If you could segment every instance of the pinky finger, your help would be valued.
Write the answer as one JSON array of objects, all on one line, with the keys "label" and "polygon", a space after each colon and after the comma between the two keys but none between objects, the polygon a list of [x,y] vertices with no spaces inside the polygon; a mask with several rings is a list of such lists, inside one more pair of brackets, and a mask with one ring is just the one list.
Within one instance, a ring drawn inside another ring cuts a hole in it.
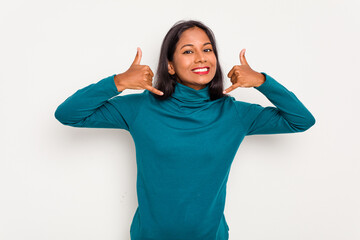
[{"label": "pinky finger", "polygon": [[151,86],[147,86],[146,89],[158,95],[162,95],[165,94],[161,91]]},{"label": "pinky finger", "polygon": [[231,87],[230,87],[223,91],[223,94],[226,94],[230,92],[234,89],[232,85]]}]

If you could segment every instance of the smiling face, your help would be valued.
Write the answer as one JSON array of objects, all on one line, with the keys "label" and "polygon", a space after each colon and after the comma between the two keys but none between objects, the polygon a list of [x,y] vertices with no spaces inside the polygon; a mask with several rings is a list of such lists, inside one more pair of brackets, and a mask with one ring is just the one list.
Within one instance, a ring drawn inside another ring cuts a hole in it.
[{"label": "smiling face", "polygon": [[[212,45],[205,31],[198,27],[194,27],[184,31],[181,35],[176,47],[173,57],[173,61],[169,61],[168,66],[168,72],[172,75],[176,73],[177,77],[177,81],[196,90],[200,90],[215,77],[217,60],[213,50]],[[198,72],[194,71],[198,67]]]}]

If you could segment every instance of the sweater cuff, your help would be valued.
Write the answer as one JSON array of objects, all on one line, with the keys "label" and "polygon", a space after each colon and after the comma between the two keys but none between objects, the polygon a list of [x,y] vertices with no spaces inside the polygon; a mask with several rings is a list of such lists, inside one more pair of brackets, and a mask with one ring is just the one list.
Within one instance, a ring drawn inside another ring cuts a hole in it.
[{"label": "sweater cuff", "polygon": [[270,76],[267,74],[263,72],[259,72],[265,76],[265,82],[261,85],[257,87],[253,87],[256,89],[260,91],[261,92],[265,92],[269,89],[270,89],[273,84],[275,80]]},{"label": "sweater cuff", "polygon": [[99,83],[101,86],[102,90],[112,95],[113,96],[120,94],[122,92],[118,92],[117,88],[114,81],[114,77],[117,75],[115,74],[101,80]]}]

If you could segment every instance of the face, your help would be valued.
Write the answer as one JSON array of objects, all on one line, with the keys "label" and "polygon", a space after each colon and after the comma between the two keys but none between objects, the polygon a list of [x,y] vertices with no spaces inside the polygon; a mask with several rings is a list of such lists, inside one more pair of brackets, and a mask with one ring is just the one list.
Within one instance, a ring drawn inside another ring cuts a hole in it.
[{"label": "face", "polygon": [[[186,30],[182,33],[176,47],[172,61],[168,63],[168,72],[172,75],[176,73],[177,77],[177,81],[196,90],[199,90],[205,87],[215,76],[217,59],[213,51],[213,48],[207,35],[201,28],[195,27]],[[195,68],[199,68],[200,72],[194,72]],[[200,71],[204,68],[208,68],[204,71]]]}]

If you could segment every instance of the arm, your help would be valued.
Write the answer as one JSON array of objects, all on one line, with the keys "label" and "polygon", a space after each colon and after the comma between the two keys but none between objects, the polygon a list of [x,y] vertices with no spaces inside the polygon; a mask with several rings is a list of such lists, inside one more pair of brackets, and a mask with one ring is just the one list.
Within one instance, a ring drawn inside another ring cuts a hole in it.
[{"label": "arm", "polygon": [[292,92],[288,90],[282,85],[270,76],[263,72],[261,72],[265,77],[265,82],[259,86],[254,88],[264,94],[276,107],[263,107],[258,104],[253,104],[241,102],[237,104],[238,109],[241,107],[247,131],[246,130],[246,135],[266,134],[271,134],[292,133],[305,131],[315,124],[315,119],[309,111]]},{"label": "arm", "polygon": [[75,127],[102,128],[117,128],[124,129],[129,131],[129,124],[135,116],[136,101],[140,98],[138,94],[132,94],[114,97],[120,93],[114,81],[115,74],[95,83],[76,91],[73,95],[67,98],[63,103],[59,105],[55,112],[55,118],[63,124]]}]

